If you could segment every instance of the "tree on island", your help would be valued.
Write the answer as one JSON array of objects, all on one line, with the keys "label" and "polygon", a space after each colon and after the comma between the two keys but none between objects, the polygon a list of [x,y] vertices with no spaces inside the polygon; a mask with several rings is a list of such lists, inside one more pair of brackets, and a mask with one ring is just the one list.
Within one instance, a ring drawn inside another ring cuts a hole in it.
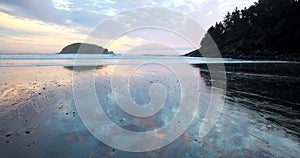
[{"label": "tree on island", "polygon": [[210,50],[211,42],[210,44],[209,35],[212,37],[219,49],[223,57],[249,59],[280,59],[299,60],[300,46],[298,43],[300,35],[300,4],[298,0],[260,0],[248,8],[241,10],[236,9],[231,13],[227,13],[222,22],[218,22],[213,26],[209,28],[207,33],[200,43],[200,49],[187,54],[185,56],[201,56],[200,52]]}]

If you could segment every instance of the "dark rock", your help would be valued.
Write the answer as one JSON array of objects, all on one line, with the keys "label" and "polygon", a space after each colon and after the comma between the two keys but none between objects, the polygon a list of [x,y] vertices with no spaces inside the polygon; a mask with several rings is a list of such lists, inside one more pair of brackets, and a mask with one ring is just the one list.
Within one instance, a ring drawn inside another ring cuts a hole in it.
[{"label": "dark rock", "polygon": [[95,44],[78,43],[74,43],[64,47],[58,54],[77,54],[75,53],[84,54],[115,54],[111,51],[108,51],[108,50],[100,46],[94,45]]}]

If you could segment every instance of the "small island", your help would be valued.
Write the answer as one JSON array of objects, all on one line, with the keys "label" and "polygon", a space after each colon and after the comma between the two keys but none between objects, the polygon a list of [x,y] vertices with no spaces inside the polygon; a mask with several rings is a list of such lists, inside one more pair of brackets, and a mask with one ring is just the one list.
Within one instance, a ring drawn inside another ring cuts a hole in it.
[{"label": "small island", "polygon": [[63,48],[58,54],[78,54],[76,53],[83,54],[115,54],[111,51],[108,51],[108,49],[102,47],[94,44],[80,43],[75,43],[68,45]]}]

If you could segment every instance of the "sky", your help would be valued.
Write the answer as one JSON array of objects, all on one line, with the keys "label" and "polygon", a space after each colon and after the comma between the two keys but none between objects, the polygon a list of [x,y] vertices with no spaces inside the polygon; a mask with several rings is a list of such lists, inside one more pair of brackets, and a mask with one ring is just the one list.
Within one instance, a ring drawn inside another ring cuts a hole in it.
[{"label": "sky", "polygon": [[[123,12],[145,7],[159,7],[173,10],[185,15],[195,20],[206,30],[217,22],[222,20],[224,16],[228,11],[233,11],[237,6],[240,10],[253,4],[257,0],[175,0],[169,1],[151,0],[121,0],[117,1],[103,0],[12,0],[2,0],[0,3],[0,53],[57,53],[66,45],[77,42],[85,42],[87,37],[100,23]],[[164,40],[172,41],[172,47],[182,51],[190,51],[191,48],[183,44],[182,40],[161,30],[146,29],[142,30],[141,29],[137,32],[130,32],[119,37],[110,45],[105,46],[117,53],[123,53],[127,51],[132,50],[137,46],[151,43],[164,44]],[[154,40],[150,37],[156,37],[160,36]]]}]

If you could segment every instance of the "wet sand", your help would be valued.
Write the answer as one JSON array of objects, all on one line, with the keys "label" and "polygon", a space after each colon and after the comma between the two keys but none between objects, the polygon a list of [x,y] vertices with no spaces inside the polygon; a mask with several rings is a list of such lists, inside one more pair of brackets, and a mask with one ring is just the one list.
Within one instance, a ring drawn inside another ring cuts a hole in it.
[{"label": "wet sand", "polygon": [[[22,67],[0,68],[1,75],[0,80],[0,149],[1,157],[126,157],[261,157],[296,157],[300,155],[299,122],[299,113],[297,109],[300,103],[297,97],[300,81],[298,75],[275,73],[266,76],[264,71],[253,72],[245,71],[239,72],[240,67],[236,67],[227,73],[228,84],[224,108],[216,124],[209,134],[202,138],[198,138],[199,126],[203,116],[199,113],[185,133],[166,147],[153,151],[138,153],[127,152],[112,148],[99,141],[89,132],[80,119],[73,100],[72,83],[72,70],[54,66],[52,67]],[[172,118],[178,106],[180,90],[174,76],[164,70],[153,67],[136,72],[130,82],[132,86],[131,93],[137,102],[143,104],[149,102],[148,90],[150,85],[155,82],[170,86],[167,104],[156,116],[140,119],[130,116],[117,107],[116,103],[112,102],[110,82],[110,77],[113,73],[114,67],[109,65],[96,70],[91,70],[97,72],[90,74],[89,70],[85,70],[86,75],[95,75],[95,85],[98,98],[104,107],[107,116],[111,119],[113,123],[123,128],[134,131],[148,131],[159,128],[167,124]],[[211,92],[210,77],[205,68],[194,67],[194,72],[198,75],[201,94],[200,102],[202,109],[207,108]],[[158,134],[157,138],[164,139],[164,134]]]}]

